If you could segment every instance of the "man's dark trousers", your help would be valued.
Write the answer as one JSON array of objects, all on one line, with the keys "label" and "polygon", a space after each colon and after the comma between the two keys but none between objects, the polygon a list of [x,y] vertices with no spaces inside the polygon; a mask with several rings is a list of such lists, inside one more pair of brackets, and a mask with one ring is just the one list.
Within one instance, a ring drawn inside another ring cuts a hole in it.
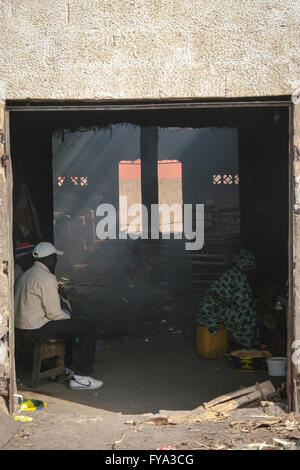
[{"label": "man's dark trousers", "polygon": [[[92,375],[93,369],[93,364],[96,346],[95,326],[89,319],[77,318],[71,318],[71,319],[51,321],[48,322],[40,328],[28,330],[22,329],[16,329],[16,341],[18,340],[18,336],[23,341],[29,342],[33,340],[42,341],[49,339],[67,339],[74,340],[75,352],[74,371],[76,375],[88,376]],[[78,337],[78,342],[74,339]]]}]

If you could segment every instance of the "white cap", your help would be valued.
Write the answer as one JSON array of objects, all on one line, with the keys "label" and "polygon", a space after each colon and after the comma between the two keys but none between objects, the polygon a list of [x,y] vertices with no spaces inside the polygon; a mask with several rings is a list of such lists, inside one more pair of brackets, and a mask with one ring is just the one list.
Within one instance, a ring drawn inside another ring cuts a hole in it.
[{"label": "white cap", "polygon": [[64,255],[63,251],[57,250],[54,245],[49,242],[42,242],[35,246],[35,247],[32,254],[34,258],[42,258],[52,255],[50,254]]}]

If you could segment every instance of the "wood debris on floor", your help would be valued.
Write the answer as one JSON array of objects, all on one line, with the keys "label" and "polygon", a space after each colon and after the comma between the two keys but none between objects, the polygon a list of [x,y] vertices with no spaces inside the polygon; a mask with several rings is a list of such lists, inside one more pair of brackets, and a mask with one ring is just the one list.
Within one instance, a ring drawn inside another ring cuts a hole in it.
[{"label": "wood debris on floor", "polygon": [[271,381],[266,381],[247,388],[242,388],[232,393],[221,396],[209,402],[202,405],[191,411],[171,414],[167,411],[161,410],[159,417],[154,417],[147,420],[146,422],[160,425],[173,424],[181,424],[194,423],[204,421],[222,420],[229,416],[228,412],[249,404],[258,400],[266,400],[276,395],[276,391]]}]

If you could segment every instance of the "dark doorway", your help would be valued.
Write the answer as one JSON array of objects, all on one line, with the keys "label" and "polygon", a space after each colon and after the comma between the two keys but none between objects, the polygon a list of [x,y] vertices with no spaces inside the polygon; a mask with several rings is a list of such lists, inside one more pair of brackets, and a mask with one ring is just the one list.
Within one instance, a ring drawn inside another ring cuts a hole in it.
[{"label": "dark doorway", "polygon": [[[232,255],[242,247],[250,249],[258,258],[258,270],[250,282],[255,297],[266,296],[273,302],[284,291],[288,280],[288,123],[289,110],[283,107],[247,107],[235,108],[131,111],[39,112],[11,112],[11,148],[14,177],[14,196],[15,210],[21,184],[27,185],[38,218],[40,233],[34,225],[25,238],[35,244],[40,238],[52,241],[67,254],[58,270],[58,280],[69,288],[76,311],[94,319],[99,337],[99,353],[107,340],[133,337],[147,343],[151,337],[165,336],[173,341],[185,337],[190,351],[194,355],[195,321],[199,299],[212,281],[230,266]],[[157,186],[154,192],[150,183],[149,201],[155,203],[155,195],[164,194],[165,199],[183,204],[205,204],[205,241],[203,250],[185,251],[185,240],[171,234],[170,239],[146,240],[134,239],[99,240],[96,233],[97,217],[95,213],[99,203],[119,204],[120,186],[128,194],[135,194],[136,201],[143,200],[142,190],[149,174]],[[131,175],[132,165],[145,165],[145,158],[141,151],[141,133],[143,129],[156,129],[158,145],[143,176],[123,180],[121,185],[119,162],[125,162]],[[262,330],[274,353],[284,352],[286,337],[283,321],[277,331]],[[199,272],[197,258],[203,254],[215,256],[214,263],[209,263]],[[22,236],[16,223],[14,233],[15,244]],[[216,396],[212,386],[202,397]],[[241,385],[252,380],[240,374]],[[169,162],[168,173],[164,173],[163,162]],[[230,383],[226,382],[224,393],[231,390]],[[127,358],[132,365],[135,361],[134,354]]]}]

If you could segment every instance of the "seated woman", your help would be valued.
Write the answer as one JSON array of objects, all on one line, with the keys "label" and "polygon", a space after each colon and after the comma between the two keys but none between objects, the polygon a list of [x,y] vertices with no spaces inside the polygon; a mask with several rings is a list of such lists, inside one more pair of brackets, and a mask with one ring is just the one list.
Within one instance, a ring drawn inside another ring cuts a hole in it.
[{"label": "seated woman", "polygon": [[234,265],[217,280],[213,282],[209,290],[200,303],[197,321],[198,325],[204,325],[212,334],[216,334],[219,324],[223,324],[226,328],[228,333],[228,337],[231,342],[237,343],[240,347],[251,348],[256,347],[259,343],[259,337],[257,325],[257,317],[255,307],[255,299],[253,299],[247,276],[247,272],[256,269],[256,259],[249,250],[242,249],[239,254],[233,258]]}]

